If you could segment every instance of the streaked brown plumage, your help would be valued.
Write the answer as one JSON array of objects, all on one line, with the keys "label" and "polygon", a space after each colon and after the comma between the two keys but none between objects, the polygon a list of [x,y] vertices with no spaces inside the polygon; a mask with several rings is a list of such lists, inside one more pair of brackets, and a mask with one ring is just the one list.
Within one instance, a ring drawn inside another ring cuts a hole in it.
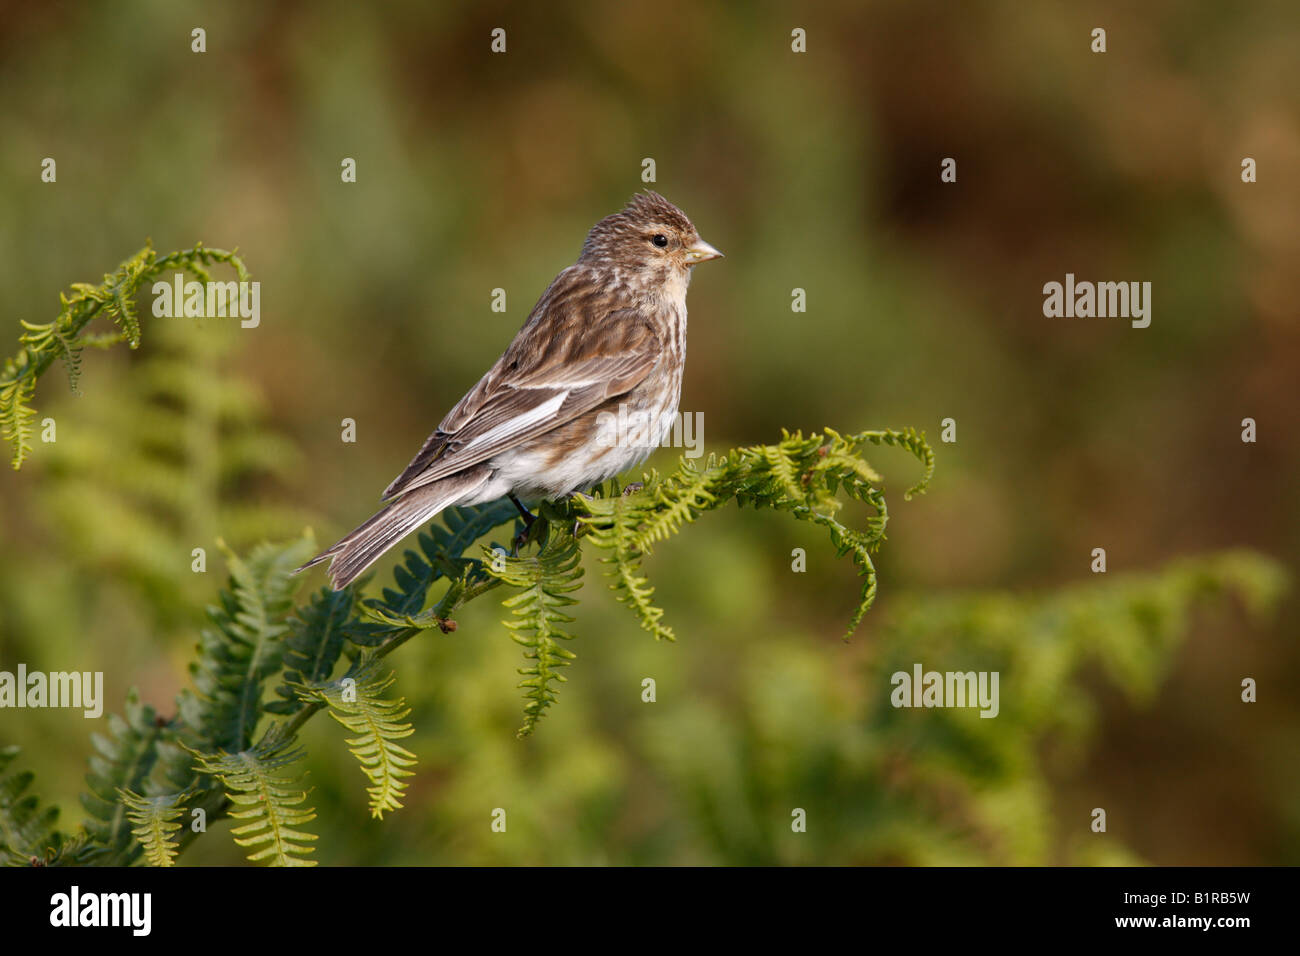
[{"label": "streaked brown plumage", "polygon": [[[424,525],[447,506],[487,502],[510,494],[523,499],[556,498],[597,484],[643,461],[668,431],[677,412],[685,358],[687,314],[685,299],[692,266],[722,255],[701,239],[686,214],[655,192],[637,194],[625,209],[598,222],[589,233],[577,263],[563,270],[549,286],[502,357],[451,410],[404,471],[384,491],[385,508],[299,570],[332,558],[329,573],[335,589],[345,587],[398,541]],[[652,425],[644,442],[609,433],[610,415],[617,416],[622,405],[629,417],[645,414]]]}]

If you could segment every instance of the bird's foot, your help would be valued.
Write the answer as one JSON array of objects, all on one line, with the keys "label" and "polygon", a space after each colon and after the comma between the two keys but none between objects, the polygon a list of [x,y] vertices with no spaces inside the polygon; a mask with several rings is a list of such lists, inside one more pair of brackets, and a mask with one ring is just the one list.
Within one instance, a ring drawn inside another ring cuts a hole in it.
[{"label": "bird's foot", "polygon": [[625,497],[638,493],[644,489],[644,482],[631,482],[622,489],[622,496]]},{"label": "bird's foot", "polygon": [[[596,500],[595,494],[579,491],[574,491],[565,496],[567,501],[572,501],[575,499],[580,499],[588,502]],[[580,519],[575,519],[571,532],[572,537],[577,538],[581,535],[582,523]]]},{"label": "bird's foot", "polygon": [[536,518],[519,500],[513,493],[508,493],[508,497],[518,510],[525,523],[525,528],[531,528]]}]

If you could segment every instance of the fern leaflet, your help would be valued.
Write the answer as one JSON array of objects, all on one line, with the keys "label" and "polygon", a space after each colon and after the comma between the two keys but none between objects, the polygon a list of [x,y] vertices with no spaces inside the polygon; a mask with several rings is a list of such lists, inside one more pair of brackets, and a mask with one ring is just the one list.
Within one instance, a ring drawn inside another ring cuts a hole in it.
[{"label": "fern leaflet", "polygon": [[381,695],[395,682],[395,674],[380,678],[374,659],[368,658],[360,662],[354,673],[338,681],[303,686],[300,692],[304,700],[318,700],[328,705],[331,716],[356,736],[345,740],[372,785],[368,789],[372,817],[381,818],[385,812],[400,809],[406,784],[402,778],[413,776],[410,769],[416,762],[416,756],[396,742],[413,734],[413,726],[404,720],[411,712],[404,699],[388,700]]},{"label": "fern leaflet", "polygon": [[38,797],[27,792],[35,776],[29,770],[10,774],[6,769],[21,751],[17,746],[0,747],[0,860],[17,865],[26,865],[33,859],[44,859],[62,844],[63,836],[54,829],[60,812],[57,807],[42,806]]},{"label": "fern leaflet", "polygon": [[220,779],[234,808],[228,813],[233,819],[246,822],[230,831],[237,845],[254,850],[246,857],[252,862],[267,860],[274,866],[313,866],[317,861],[304,859],[305,855],[315,852],[315,847],[303,845],[315,841],[318,836],[298,829],[316,817],[314,809],[302,807],[308,794],[296,787],[296,781],[277,772],[286,765],[296,762],[302,755],[302,751],[292,749],[293,740],[271,736],[255,747],[234,753],[201,754],[197,756],[196,769]]},{"label": "fern leaflet", "polygon": [[183,804],[186,794],[180,793],[146,797],[129,790],[118,788],[118,793],[121,803],[127,807],[127,815],[135,827],[132,832],[143,849],[146,860],[150,866],[167,867],[174,865],[178,843],[170,839],[182,826],[177,820],[184,811]]},{"label": "fern leaflet", "polygon": [[513,639],[525,648],[524,655],[531,664],[518,670],[523,679],[518,686],[526,689],[525,720],[518,732],[520,737],[529,735],[555,699],[554,684],[567,680],[559,671],[577,656],[557,643],[573,639],[562,627],[575,620],[562,610],[578,602],[569,595],[581,586],[580,550],[574,537],[552,523],[547,530],[546,539],[536,556],[496,558],[488,567],[491,574],[519,592],[502,602],[515,618],[505,623]]}]

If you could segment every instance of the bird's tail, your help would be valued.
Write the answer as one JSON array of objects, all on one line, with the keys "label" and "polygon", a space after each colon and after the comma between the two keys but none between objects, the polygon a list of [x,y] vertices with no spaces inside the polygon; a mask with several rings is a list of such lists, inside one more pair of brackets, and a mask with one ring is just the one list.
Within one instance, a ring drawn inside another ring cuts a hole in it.
[{"label": "bird's tail", "polygon": [[486,467],[477,467],[418,487],[396,499],[325,551],[297,569],[294,574],[331,559],[328,571],[332,587],[337,590],[344,588],[402,539],[428,522],[443,509],[467,497],[488,479],[489,471]]}]

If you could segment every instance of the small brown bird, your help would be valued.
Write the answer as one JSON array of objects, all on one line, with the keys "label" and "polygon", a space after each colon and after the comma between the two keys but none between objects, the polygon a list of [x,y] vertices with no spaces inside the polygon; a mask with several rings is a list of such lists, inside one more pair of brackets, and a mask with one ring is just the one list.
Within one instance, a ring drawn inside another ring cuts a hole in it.
[{"label": "small brown bird", "polygon": [[[329,560],[332,587],[344,588],[395,544],[451,505],[473,505],[509,496],[528,517],[519,499],[554,499],[592,487],[644,461],[669,431],[677,414],[685,359],[687,321],[686,294],[693,266],[723,255],[702,239],[684,212],[655,192],[637,194],[622,211],[602,219],[590,231],[577,262],[560,273],[542,295],[505,353],[443,420],[403,472],[384,491],[384,509],[298,570]],[[645,422],[636,436],[625,425]]]}]

